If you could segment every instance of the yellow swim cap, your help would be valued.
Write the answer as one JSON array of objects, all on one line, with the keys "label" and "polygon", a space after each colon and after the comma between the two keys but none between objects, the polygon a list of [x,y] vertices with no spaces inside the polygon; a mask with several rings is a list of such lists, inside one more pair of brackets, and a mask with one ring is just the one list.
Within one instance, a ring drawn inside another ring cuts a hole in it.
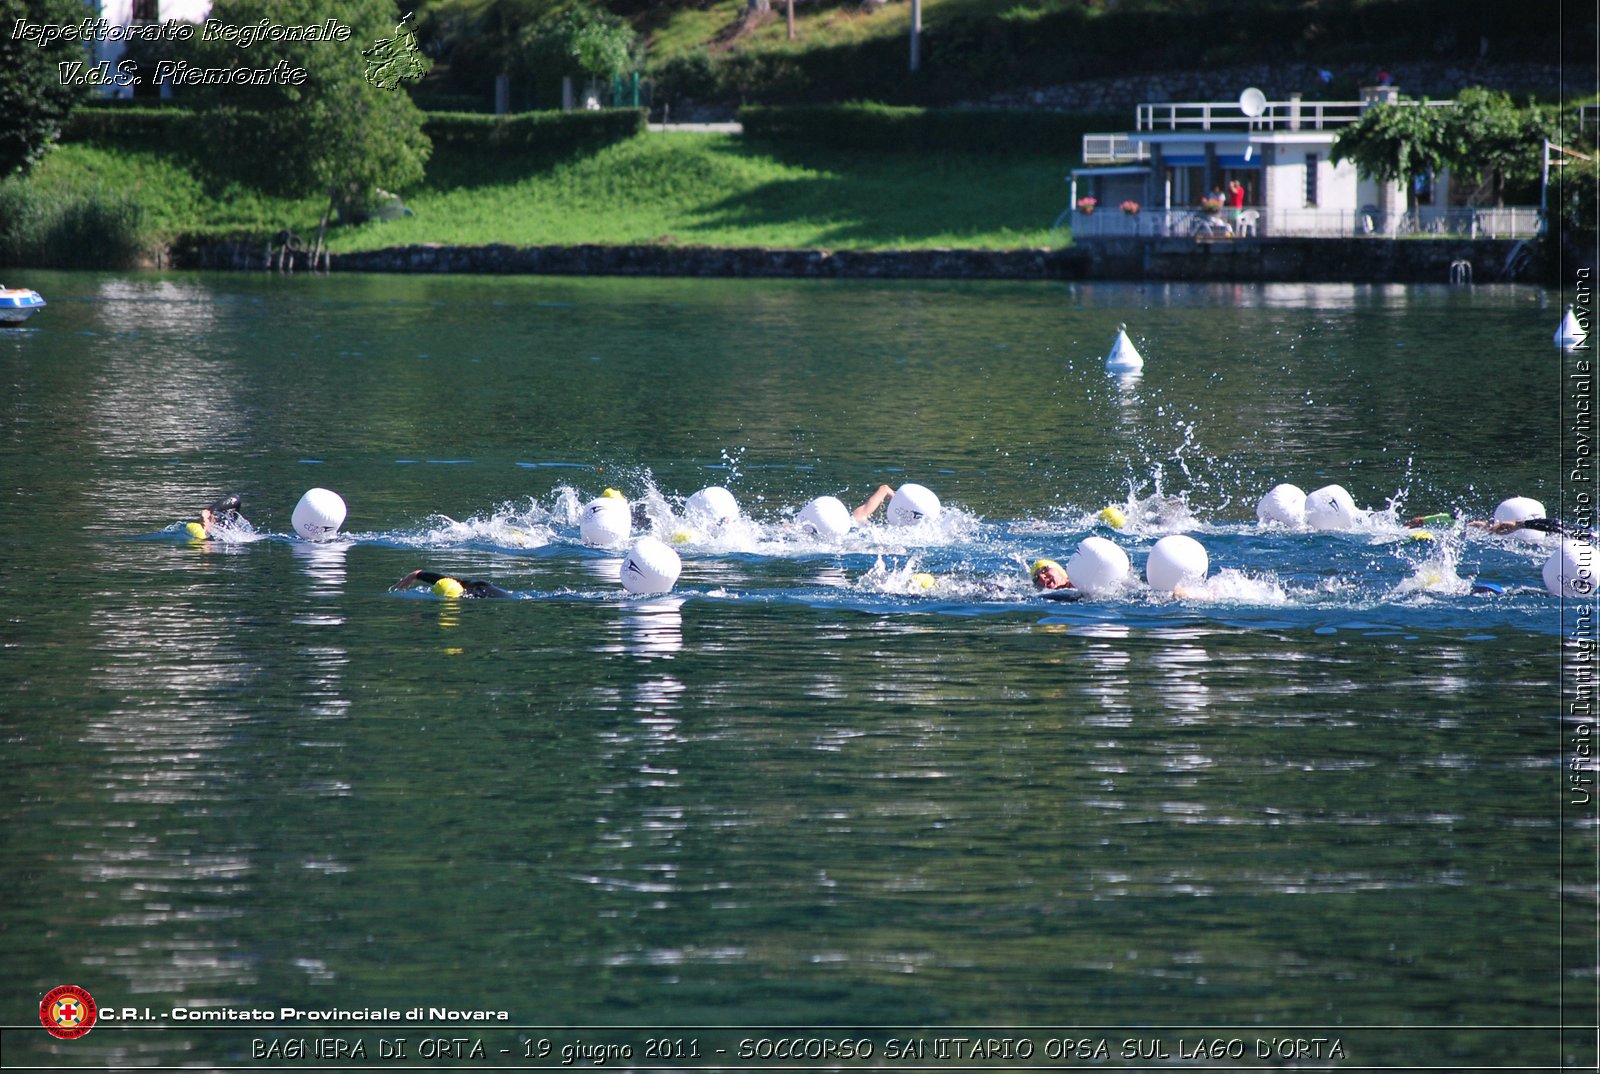
[{"label": "yellow swim cap", "polygon": [[1113,505],[1108,505],[1099,512],[1097,517],[1115,529],[1122,529],[1127,523],[1126,515],[1121,509]]},{"label": "yellow swim cap", "polygon": [[917,586],[924,590],[930,590],[935,584],[935,579],[933,575],[929,573],[923,572],[913,575],[912,582]]},{"label": "yellow swim cap", "polygon": [[203,540],[208,537],[206,529],[201,523],[192,521],[187,524],[185,528],[190,537],[197,540]]},{"label": "yellow swim cap", "polygon": [[680,528],[673,533],[671,539],[673,543],[680,544],[689,542],[693,537],[692,533],[688,529]]},{"label": "yellow swim cap", "polygon": [[625,496],[618,490],[614,488],[606,488],[602,494],[602,498],[606,498],[625,499]]},{"label": "yellow swim cap", "polygon": [[1065,579],[1067,572],[1056,560],[1045,558],[1035,560],[1030,569],[1030,578],[1037,584],[1041,572],[1047,568],[1053,568],[1060,571]]},{"label": "yellow swim cap", "polygon": [[432,585],[432,592],[439,596],[447,598],[460,598],[464,592],[464,586],[457,580],[446,576]]},{"label": "yellow swim cap", "polygon": [[1416,530],[1409,534],[1410,539],[1416,541],[1429,541],[1435,539],[1435,535],[1431,532],[1427,530]]}]

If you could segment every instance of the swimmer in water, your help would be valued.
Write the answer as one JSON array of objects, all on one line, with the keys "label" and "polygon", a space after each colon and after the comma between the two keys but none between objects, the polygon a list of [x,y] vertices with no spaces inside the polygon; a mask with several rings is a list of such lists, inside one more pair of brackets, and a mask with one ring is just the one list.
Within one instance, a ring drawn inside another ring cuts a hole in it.
[{"label": "swimmer in water", "polygon": [[392,590],[399,591],[420,585],[431,586],[438,595],[466,598],[508,598],[514,596],[511,592],[486,581],[440,574],[435,572],[418,570],[408,574],[392,586]]},{"label": "swimmer in water", "polygon": [[218,530],[230,526],[249,525],[241,516],[242,503],[238,494],[229,494],[200,511],[201,522],[189,522],[186,528],[192,538],[204,539],[215,535]]},{"label": "swimmer in water", "polygon": [[881,484],[865,502],[854,509],[851,514],[855,522],[859,524],[865,524],[877,510],[881,506],[895,495],[894,489],[886,484]]},{"label": "swimmer in water", "polygon": [[[1559,519],[1541,518],[1530,518],[1518,520],[1470,520],[1464,524],[1468,528],[1485,530],[1491,534],[1502,535],[1521,529],[1560,535],[1568,532],[1566,527]],[[1408,528],[1420,528],[1431,525],[1450,525],[1456,520],[1445,513],[1415,517],[1405,522]]]},{"label": "swimmer in water", "polygon": [[1077,600],[1082,596],[1081,592],[1075,588],[1064,568],[1055,559],[1041,558],[1033,562],[1029,575],[1036,589],[1045,591],[1042,595],[1051,600]]},{"label": "swimmer in water", "polygon": [[1032,582],[1037,589],[1049,590],[1071,588],[1072,584],[1064,568],[1055,559],[1041,558],[1033,563],[1030,572]]}]

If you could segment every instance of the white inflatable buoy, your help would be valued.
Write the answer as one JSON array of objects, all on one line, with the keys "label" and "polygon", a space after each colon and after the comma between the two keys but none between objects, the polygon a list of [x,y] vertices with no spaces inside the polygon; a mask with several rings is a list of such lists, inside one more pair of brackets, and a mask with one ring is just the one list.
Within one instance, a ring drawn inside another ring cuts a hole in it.
[{"label": "white inflatable buoy", "polygon": [[687,521],[709,527],[719,527],[739,518],[740,509],[736,499],[728,489],[718,486],[702,488],[690,496],[685,505],[685,517]]},{"label": "white inflatable buoy", "polygon": [[1593,599],[1595,592],[1596,572],[1600,565],[1596,560],[1594,545],[1568,539],[1562,541],[1560,546],[1543,565],[1542,575],[1547,591],[1557,596]]},{"label": "white inflatable buoy", "polygon": [[675,584],[681,571],[681,558],[669,545],[652,536],[640,538],[627,553],[621,565],[620,578],[623,587],[630,593],[643,595],[669,592]]},{"label": "white inflatable buoy", "polygon": [[1106,359],[1106,366],[1109,371],[1119,373],[1130,373],[1142,370],[1144,361],[1126,333],[1126,324],[1120,324],[1114,341]]},{"label": "white inflatable buoy", "polygon": [[601,547],[613,547],[626,541],[631,531],[631,511],[625,499],[616,490],[608,489],[605,494],[585,505],[580,516],[580,537],[585,544]]},{"label": "white inflatable buoy", "polygon": [[1105,537],[1091,536],[1081,541],[1065,568],[1073,587],[1092,597],[1115,594],[1125,586],[1130,572],[1130,562],[1125,550]]},{"label": "white inflatable buoy", "polygon": [[1146,564],[1146,581],[1154,589],[1170,592],[1187,583],[1194,584],[1204,582],[1209,568],[1209,557],[1203,546],[1195,539],[1186,535],[1174,534],[1162,538],[1152,549]]},{"label": "white inflatable buoy", "polygon": [[1347,530],[1359,526],[1363,513],[1356,508],[1349,492],[1342,485],[1332,484],[1307,494],[1304,505],[1305,522],[1316,530]]},{"label": "white inflatable buoy", "polygon": [[[1531,519],[1541,519],[1547,517],[1545,506],[1540,502],[1527,497],[1512,497],[1501,502],[1495,509],[1492,517],[1495,522],[1519,522]],[[1523,528],[1512,530],[1512,535],[1519,540],[1530,543],[1543,543],[1545,536],[1544,532]]]},{"label": "white inflatable buoy", "polygon": [[906,483],[899,487],[889,502],[887,510],[888,521],[895,526],[911,526],[936,519],[941,509],[941,503],[938,496],[926,487],[916,483]]},{"label": "white inflatable buoy", "polygon": [[347,510],[344,500],[335,492],[322,488],[312,488],[303,495],[292,513],[292,526],[298,535],[307,541],[320,541],[332,539],[346,518]]},{"label": "white inflatable buoy", "polygon": [[851,528],[853,521],[850,511],[838,498],[831,496],[820,496],[807,503],[796,515],[796,522],[808,535],[826,540],[836,540],[844,536]]},{"label": "white inflatable buoy", "polygon": [[1257,506],[1258,522],[1263,525],[1273,523],[1297,528],[1305,526],[1307,494],[1295,485],[1282,483],[1277,485],[1261,498]]},{"label": "white inflatable buoy", "polygon": [[1564,347],[1573,347],[1584,340],[1587,334],[1586,330],[1576,317],[1573,306],[1569,304],[1566,308],[1565,314],[1553,337],[1553,341],[1558,345]]}]

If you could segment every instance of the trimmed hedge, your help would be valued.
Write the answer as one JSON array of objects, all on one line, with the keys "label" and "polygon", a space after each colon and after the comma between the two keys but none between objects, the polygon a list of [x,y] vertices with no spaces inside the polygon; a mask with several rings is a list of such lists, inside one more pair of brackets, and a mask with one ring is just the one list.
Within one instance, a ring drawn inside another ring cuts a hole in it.
[{"label": "trimmed hedge", "polygon": [[596,149],[634,137],[645,130],[646,116],[642,109],[611,109],[594,112],[575,112],[541,111],[502,116],[473,113],[428,113],[424,123],[424,131],[437,147],[455,150],[563,153]]},{"label": "trimmed hedge", "polygon": [[183,107],[91,106],[75,108],[64,127],[61,140],[65,142],[84,142],[106,147],[182,151],[192,147],[194,140],[194,112]]},{"label": "trimmed hedge", "polygon": [[1084,132],[1121,128],[1123,117],[1003,110],[930,109],[863,103],[852,104],[787,107],[747,106],[738,112],[746,137],[848,150],[906,152],[949,152],[1010,155],[1031,154],[1077,159]]},{"label": "trimmed hedge", "polygon": [[[532,112],[508,116],[473,113],[426,113],[423,129],[435,145],[470,151],[529,150],[557,153],[595,149],[636,136],[646,128],[643,110],[613,109],[596,112]],[[178,152],[191,150],[195,144],[196,112],[182,107],[125,107],[84,107],[73,112],[63,133],[63,141],[85,142],[112,148],[154,149]]]}]

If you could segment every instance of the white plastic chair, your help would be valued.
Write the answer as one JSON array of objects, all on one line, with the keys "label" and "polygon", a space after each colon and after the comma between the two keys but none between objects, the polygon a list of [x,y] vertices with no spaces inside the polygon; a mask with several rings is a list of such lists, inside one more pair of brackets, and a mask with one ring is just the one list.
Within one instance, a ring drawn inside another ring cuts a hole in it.
[{"label": "white plastic chair", "polygon": [[1260,214],[1258,210],[1244,210],[1239,213],[1237,224],[1237,232],[1239,236],[1255,236]]}]

